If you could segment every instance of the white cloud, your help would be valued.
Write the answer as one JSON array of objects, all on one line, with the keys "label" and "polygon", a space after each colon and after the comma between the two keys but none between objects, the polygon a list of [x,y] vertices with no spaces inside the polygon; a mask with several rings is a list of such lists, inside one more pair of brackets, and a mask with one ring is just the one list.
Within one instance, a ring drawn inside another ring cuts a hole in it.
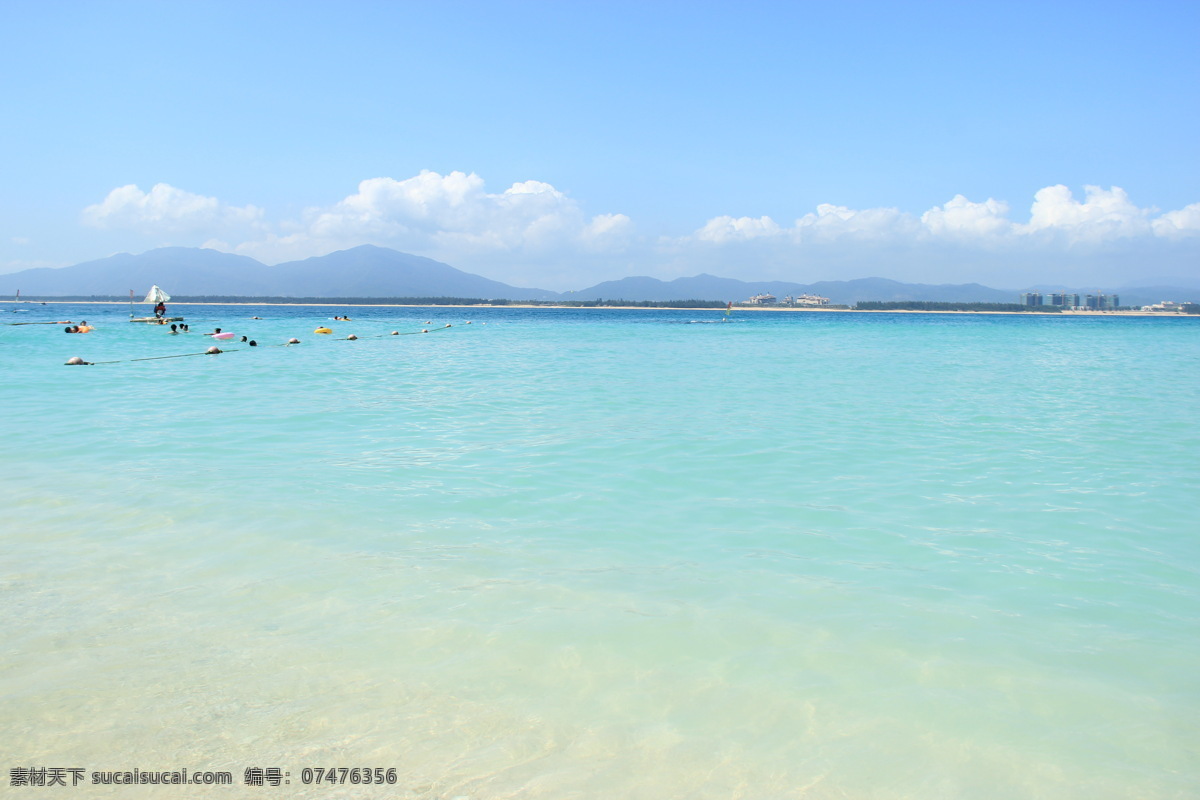
[{"label": "white cloud", "polygon": [[722,245],[753,240],[780,238],[794,245],[850,239],[861,240],[882,240],[916,233],[918,225],[914,218],[894,208],[884,208],[857,210],[830,204],[820,204],[815,213],[810,213],[796,220],[795,225],[789,228],[781,226],[768,216],[758,218],[723,216],[712,218],[689,238],[699,242]]},{"label": "white cloud", "polygon": [[522,180],[499,192],[489,192],[482,177],[473,173],[424,171],[407,179],[380,177],[360,181],[355,192],[327,206],[307,209],[296,218],[265,222],[263,212],[253,206],[239,208],[161,183],[146,193],[132,185],[114,189],[102,202],[84,209],[83,220],[98,228],[137,231],[157,237],[154,244],[197,244],[252,256],[271,264],[370,243],[431,257],[463,269],[514,284],[571,290],[625,275],[658,275],[665,278],[705,271],[746,279],[810,280],[878,276],[904,280],[979,281],[1005,286],[1029,282],[1070,282],[1072,272],[1099,281],[1102,267],[1112,276],[1153,269],[1162,274],[1195,274],[1200,260],[1200,202],[1166,213],[1137,206],[1122,188],[1087,186],[1082,202],[1065,186],[1049,186],[1036,192],[1027,222],[1011,220],[1009,203],[993,198],[975,202],[961,194],[918,215],[887,207],[859,209],[825,203],[786,226],[767,216],[715,216],[687,236],[674,238],[639,235],[631,218],[618,212],[587,216],[577,201],[547,182]]},{"label": "white cloud", "polygon": [[453,172],[447,175],[426,171],[403,181],[385,177],[361,181],[358,192],[325,209],[310,209],[301,232],[292,235],[295,244],[307,237],[315,245],[350,246],[368,241],[400,248],[441,250],[458,248],[474,251],[542,251],[559,247],[583,245],[592,248],[622,241],[631,223],[628,216],[610,213],[587,220],[576,202],[548,183],[532,180],[516,183],[498,195],[485,191],[483,179],[473,173]]},{"label": "white cloud", "polygon": [[633,224],[631,218],[624,214],[602,214],[594,217],[588,222],[582,233],[583,241],[593,249],[603,249],[607,248],[622,249],[628,245],[633,234]]},{"label": "white cloud", "polygon": [[328,209],[309,209],[307,231],[310,236],[319,239],[338,239],[357,236],[398,236],[469,230],[479,227],[478,213],[483,192],[483,180],[476,175],[457,172],[444,176],[423,170],[418,176],[402,181],[384,177],[365,180],[359,184],[358,191]]},{"label": "white cloud", "polygon": [[1155,210],[1136,206],[1120,186],[1106,190],[1096,186],[1085,186],[1086,201],[1077,201],[1067,187],[1059,185],[1037,191],[1028,223],[1010,221],[1008,203],[992,198],[976,203],[961,194],[917,216],[892,208],[857,209],[821,203],[814,212],[797,219],[793,228],[781,227],[768,216],[757,218],[724,216],[714,217],[684,241],[708,244],[725,244],[777,236],[796,245],[838,241],[900,241],[911,244],[945,241],[961,245],[965,243],[1027,245],[1030,237],[1057,236],[1069,243],[1104,243],[1120,239],[1154,236],[1176,238],[1200,233],[1200,202],[1154,218]]},{"label": "white cloud", "polygon": [[1154,232],[1157,236],[1169,239],[1175,239],[1187,236],[1195,236],[1200,235],[1200,203],[1195,203],[1178,210],[1165,213],[1152,222]]},{"label": "white cloud", "polygon": [[1007,203],[990,198],[982,203],[971,202],[960,193],[943,206],[931,208],[921,216],[921,221],[930,235],[963,238],[996,236],[1011,232],[1013,224],[1006,218],[1009,210]]},{"label": "white cloud", "polygon": [[878,240],[916,233],[917,227],[915,218],[894,208],[879,208],[860,210],[829,204],[822,204],[817,206],[817,212],[807,214],[796,221],[795,230],[801,241],[829,241],[843,239]]},{"label": "white cloud", "polygon": [[1096,242],[1152,234],[1151,209],[1138,208],[1120,186],[1105,190],[1098,186],[1085,186],[1086,201],[1077,201],[1070,190],[1061,184],[1041,189],[1036,193],[1029,223],[1021,229],[1028,232],[1053,231],[1064,233],[1070,241]]},{"label": "white cloud", "polygon": [[710,219],[703,228],[696,232],[696,238],[702,241],[717,243],[746,240],[779,235],[785,231],[767,215],[760,218],[722,216]]},{"label": "white cloud", "polygon": [[1121,281],[1134,280],[1143,270],[1165,270],[1182,276],[1195,274],[1200,262],[1200,203],[1159,215],[1156,209],[1138,207],[1121,187],[1085,186],[1085,199],[1079,202],[1065,186],[1049,186],[1036,193],[1028,222],[1012,221],[1008,203],[992,198],[977,202],[960,195],[917,216],[894,208],[857,209],[824,203],[786,228],[767,218],[714,217],[690,236],[671,241],[676,273],[689,274],[677,265],[690,263],[717,270],[735,261],[759,265],[756,277],[805,280],[875,276],[944,282],[990,281],[999,287],[1034,282],[1068,282],[1076,279]]},{"label": "white cloud", "polygon": [[216,198],[202,196],[176,188],[164,183],[158,183],[147,193],[132,184],[113,189],[101,203],[85,207],[82,216],[85,224],[102,229],[130,229],[158,233],[178,232],[232,228],[253,228],[259,225],[263,216],[262,210],[250,205],[241,208],[223,204]]},{"label": "white cloud", "polygon": [[500,193],[489,193],[481,176],[457,171],[444,175],[427,170],[405,180],[382,177],[361,181],[357,192],[328,207],[307,209],[302,219],[280,226],[280,233],[238,244],[235,251],[271,262],[300,258],[369,243],[427,256],[502,280],[546,281],[542,284],[579,288],[578,279],[567,270],[587,270],[589,260],[622,253],[633,244],[633,223],[627,215],[610,213],[587,217],[573,199],[549,183],[533,180],[516,182]]}]

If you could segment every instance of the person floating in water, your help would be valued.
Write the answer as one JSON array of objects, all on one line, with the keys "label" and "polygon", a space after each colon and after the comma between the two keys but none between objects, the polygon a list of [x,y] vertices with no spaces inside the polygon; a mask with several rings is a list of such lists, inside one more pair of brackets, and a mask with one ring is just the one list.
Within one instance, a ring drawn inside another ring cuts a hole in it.
[{"label": "person floating in water", "polygon": [[164,303],[160,301],[155,307],[154,310],[155,317],[160,318],[164,316],[166,312],[166,308]]}]

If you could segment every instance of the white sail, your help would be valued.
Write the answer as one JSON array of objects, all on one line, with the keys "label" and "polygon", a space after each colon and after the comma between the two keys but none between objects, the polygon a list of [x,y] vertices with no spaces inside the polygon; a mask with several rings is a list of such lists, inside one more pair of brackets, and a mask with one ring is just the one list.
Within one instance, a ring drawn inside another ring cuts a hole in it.
[{"label": "white sail", "polygon": [[146,303],[164,303],[170,300],[170,296],[156,285],[154,285],[148,293],[144,301]]}]

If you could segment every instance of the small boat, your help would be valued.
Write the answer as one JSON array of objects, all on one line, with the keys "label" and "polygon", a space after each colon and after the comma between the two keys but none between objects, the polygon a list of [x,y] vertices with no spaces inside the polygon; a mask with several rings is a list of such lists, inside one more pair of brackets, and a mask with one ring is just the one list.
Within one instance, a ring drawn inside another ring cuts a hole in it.
[{"label": "small boat", "polygon": [[[133,291],[130,289],[130,300],[131,306],[129,322],[156,324],[164,324],[183,321],[184,317],[180,316],[174,317],[169,317],[164,314],[146,317],[135,317],[133,310]],[[143,302],[157,306],[162,305],[165,311],[165,303],[171,299],[169,295],[155,284],[147,294]]]}]

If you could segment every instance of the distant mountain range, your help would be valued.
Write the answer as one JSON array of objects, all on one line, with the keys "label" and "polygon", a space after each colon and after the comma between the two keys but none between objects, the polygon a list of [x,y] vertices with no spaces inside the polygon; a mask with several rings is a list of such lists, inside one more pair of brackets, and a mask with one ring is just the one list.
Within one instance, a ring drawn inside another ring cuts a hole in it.
[{"label": "distant mountain range", "polygon": [[[269,266],[249,257],[196,248],[161,248],[137,255],[122,254],[58,269],[37,268],[0,276],[0,297],[13,297],[19,289],[25,297],[125,296],[130,289],[141,296],[155,283],[176,297],[229,296],[256,297],[456,298],[555,301],[623,300],[636,301],[743,301],[757,294],[770,293],[780,298],[812,293],[829,298],[832,303],[851,305],[860,301],[1017,302],[1019,292],[991,288],[978,284],[912,284],[877,278],[803,284],[778,281],[750,282],[704,274],[665,282],[651,277],[631,277],[601,283],[583,290],[563,293],[540,289],[515,287],[459,270],[438,261],[371,245],[365,245],[323,256]],[[1100,290],[1119,294],[1123,305],[1142,305],[1167,300],[1183,301],[1200,299],[1200,289],[1175,286],[1151,286]],[[1032,291],[1096,292],[1095,286],[1084,290],[1055,287],[1032,287]]]},{"label": "distant mountain range", "polygon": [[31,296],[123,296],[131,289],[144,295],[151,285],[158,285],[173,296],[322,297],[439,297],[500,298],[514,300],[557,299],[557,292],[518,288],[461,271],[437,261],[384,248],[366,245],[318,257],[268,266],[252,258],[206,249],[169,247],[152,250],[139,255],[122,254],[58,269],[38,268],[0,276],[0,286]]}]

